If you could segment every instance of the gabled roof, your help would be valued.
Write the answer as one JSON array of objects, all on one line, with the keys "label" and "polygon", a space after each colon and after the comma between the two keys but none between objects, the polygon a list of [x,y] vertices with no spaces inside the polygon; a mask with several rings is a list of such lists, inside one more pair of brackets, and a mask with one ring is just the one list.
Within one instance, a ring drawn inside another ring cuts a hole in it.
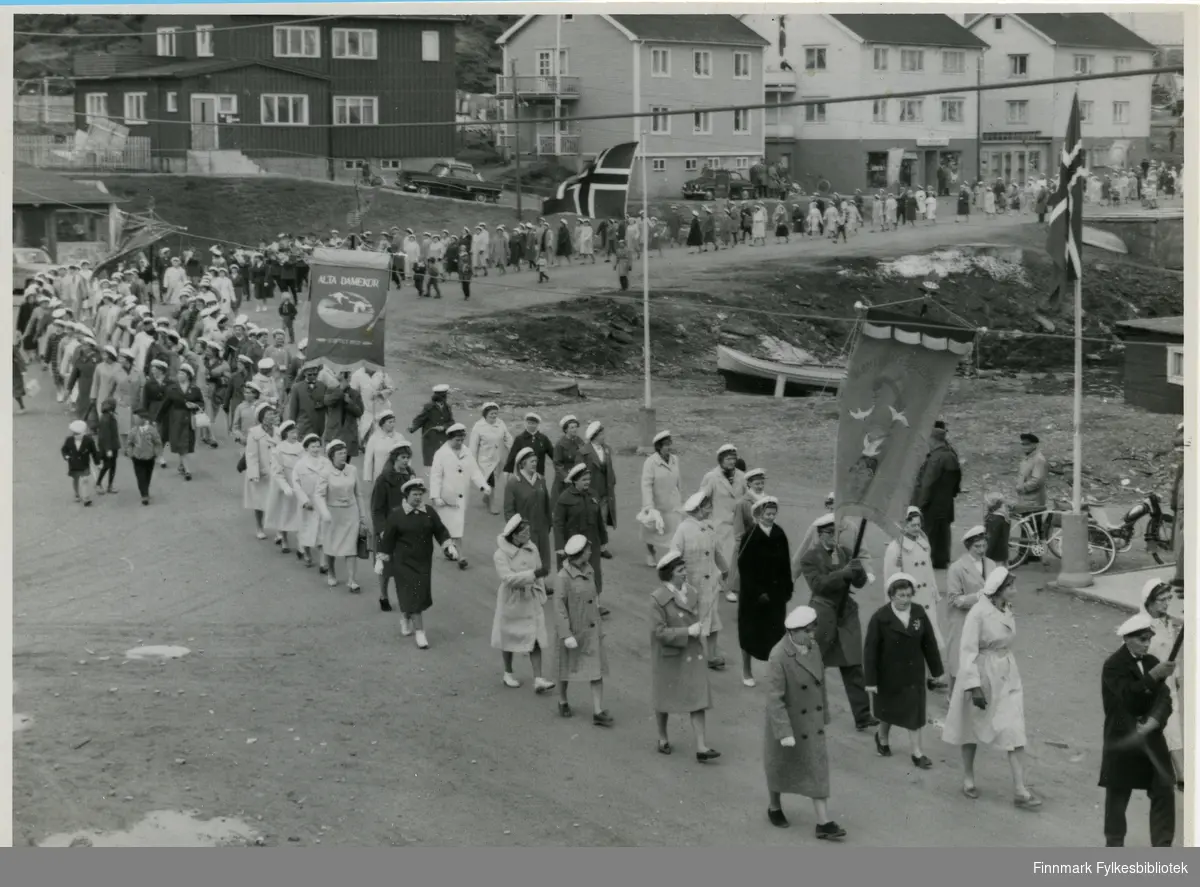
[{"label": "gabled roof", "polygon": [[830,17],[867,43],[983,49],[989,45],[949,16],[942,14],[831,14]]},{"label": "gabled roof", "polygon": [[[1156,47],[1106,14],[1102,13],[1021,13],[1023,14],[1005,14],[1022,22],[1053,44],[1066,47],[1137,50],[1155,52]],[[967,22],[967,27],[973,29],[983,19],[992,16],[980,15]]]},{"label": "gabled roof", "polygon": [[16,162],[13,168],[13,195],[12,202],[14,206],[27,206],[53,204],[66,204],[80,206],[108,205],[121,202],[118,198],[102,191],[94,185],[88,185],[61,175]]},{"label": "gabled roof", "polygon": [[76,75],[73,79],[91,81],[139,79],[180,79],[255,66],[276,70],[322,80],[330,80],[328,75],[269,61],[232,59],[200,59],[196,60],[182,60],[171,63],[98,75]]},{"label": "gabled roof", "polygon": [[[658,43],[678,43],[761,47],[770,45],[768,41],[733,15],[712,14],[704,15],[599,15],[631,41],[646,41]],[[499,45],[505,45],[536,16],[525,15],[495,41]],[[564,36],[569,36],[569,30],[563,29]]]}]

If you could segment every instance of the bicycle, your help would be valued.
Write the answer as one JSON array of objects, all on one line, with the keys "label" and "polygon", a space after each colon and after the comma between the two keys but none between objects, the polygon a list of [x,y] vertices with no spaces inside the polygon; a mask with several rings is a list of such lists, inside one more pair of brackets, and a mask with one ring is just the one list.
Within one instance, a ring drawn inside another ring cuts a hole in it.
[{"label": "bicycle", "polygon": [[[1061,560],[1062,556],[1062,515],[1071,511],[1065,507],[1060,510],[1046,509],[1014,517],[1010,524],[1008,568],[1013,569],[1022,565],[1031,557],[1043,557],[1047,551]],[[1109,570],[1115,561],[1118,546],[1111,533],[1097,521],[1090,511],[1090,505],[1084,505],[1083,509],[1087,517],[1087,534],[1089,570],[1092,575],[1101,575]],[[1051,527],[1049,534],[1044,531]]]}]

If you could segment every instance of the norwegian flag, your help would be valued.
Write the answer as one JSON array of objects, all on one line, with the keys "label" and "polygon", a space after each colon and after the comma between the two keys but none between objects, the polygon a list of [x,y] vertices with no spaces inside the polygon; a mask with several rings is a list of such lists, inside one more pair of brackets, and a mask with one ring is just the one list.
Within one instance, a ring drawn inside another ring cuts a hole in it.
[{"label": "norwegian flag", "polygon": [[1058,188],[1051,200],[1047,249],[1059,275],[1057,295],[1065,294],[1071,285],[1082,277],[1083,197],[1087,172],[1084,165],[1078,94],[1073,100],[1066,136],[1062,149]]},{"label": "norwegian flag", "polygon": [[608,218],[625,217],[626,200],[635,157],[639,142],[632,142],[617,145],[604,150],[584,172],[561,183],[555,197],[543,201],[542,214],[571,213],[589,218]]}]

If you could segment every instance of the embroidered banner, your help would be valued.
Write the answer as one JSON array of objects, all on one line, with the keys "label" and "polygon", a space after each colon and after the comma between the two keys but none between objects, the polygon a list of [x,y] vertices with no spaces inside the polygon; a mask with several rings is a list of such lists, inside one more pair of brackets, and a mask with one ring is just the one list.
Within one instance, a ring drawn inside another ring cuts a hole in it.
[{"label": "embroidered banner", "polygon": [[306,366],[328,366],[339,371],[351,371],[363,366],[383,368],[385,359],[385,313],[390,280],[390,254],[363,251],[316,248],[310,260],[310,307]]}]

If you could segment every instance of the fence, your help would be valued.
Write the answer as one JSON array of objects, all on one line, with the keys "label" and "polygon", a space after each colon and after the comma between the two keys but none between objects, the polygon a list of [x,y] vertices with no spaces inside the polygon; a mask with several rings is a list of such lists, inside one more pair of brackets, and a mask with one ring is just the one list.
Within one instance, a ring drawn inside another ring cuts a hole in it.
[{"label": "fence", "polygon": [[128,137],[122,152],[76,152],[73,138],[39,135],[14,135],[14,161],[42,169],[81,170],[86,171],[109,170],[152,171],[153,167],[150,137]]}]

